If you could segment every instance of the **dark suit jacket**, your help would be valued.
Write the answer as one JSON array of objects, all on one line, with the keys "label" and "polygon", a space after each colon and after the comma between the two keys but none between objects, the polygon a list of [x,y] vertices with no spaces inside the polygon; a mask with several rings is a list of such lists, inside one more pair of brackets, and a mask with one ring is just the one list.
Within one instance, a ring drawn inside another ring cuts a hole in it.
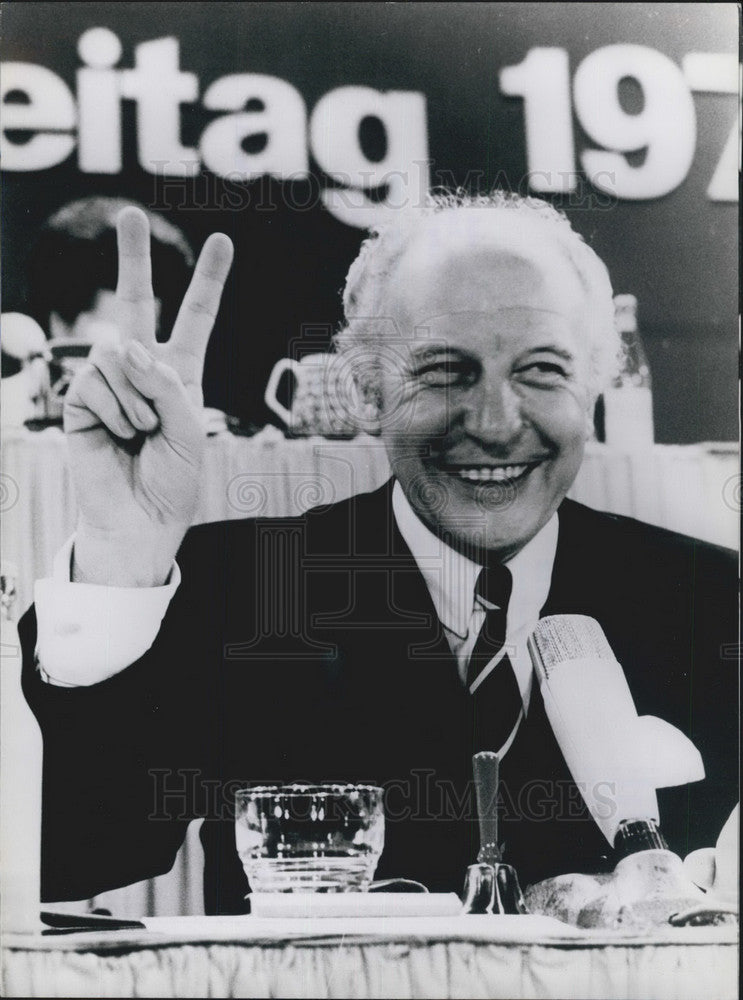
[{"label": "dark suit jacket", "polygon": [[[476,808],[471,778],[471,706],[423,579],[395,524],[390,485],[298,518],[217,522],[190,530],[178,558],[184,577],[151,650],[122,673],[94,687],[64,690],[41,683],[32,663],[36,624],[32,612],[21,622],[26,661],[25,687],[45,737],[43,898],[78,899],[169,870],[189,819],[204,814],[206,912],[240,912],[247,886],[234,846],[232,803],[235,788],[244,783],[341,780],[374,782],[386,787],[386,841],[377,876],[403,875],[421,880],[433,890],[461,890],[464,872],[477,850]],[[680,854],[712,844],[737,798],[736,574],[732,554],[682,536],[565,501],[559,511],[560,531],[551,589],[542,614],[583,613],[598,619],[626,673],[639,713],[659,715],[688,734],[702,754],[708,776],[702,782],[660,792],[661,824],[672,849]],[[536,684],[528,714],[502,766],[504,850],[526,884],[561,872],[606,870],[614,865],[613,853],[586,810],[552,734]]]}]

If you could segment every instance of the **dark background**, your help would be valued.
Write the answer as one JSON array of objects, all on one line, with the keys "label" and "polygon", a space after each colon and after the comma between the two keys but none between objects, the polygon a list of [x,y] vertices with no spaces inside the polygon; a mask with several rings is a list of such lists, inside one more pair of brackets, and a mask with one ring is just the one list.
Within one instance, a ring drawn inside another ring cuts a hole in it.
[{"label": "dark background", "polygon": [[[135,44],[169,35],[179,38],[181,68],[198,74],[202,91],[216,78],[235,72],[268,73],[290,82],[303,97],[309,113],[325,92],[349,84],[422,92],[426,98],[432,180],[487,190],[496,183],[517,189],[526,170],[523,101],[499,93],[498,69],[519,63],[533,46],[560,46],[569,50],[572,73],[585,54],[620,41],[648,45],[678,62],[688,51],[737,52],[736,4],[358,3],[10,3],[2,4],[2,59],[39,63],[55,71],[75,93],[78,37],[90,26],[107,26],[120,37],[124,50],[118,67],[131,67]],[[648,202],[620,201],[597,209],[595,196],[573,207],[555,198],[609,266],[616,292],[632,292],[639,298],[641,327],[654,379],[656,437],[661,443],[737,439],[737,275],[738,205],[708,201],[705,191],[733,120],[732,96],[699,94],[694,96],[698,131],[696,156],[685,182],[668,196]],[[320,170],[310,161],[314,180],[295,186],[264,180],[242,187],[237,210],[224,207],[225,182],[209,174],[178,188],[180,204],[166,212],[198,247],[211,230],[222,229],[236,241],[236,263],[208,355],[205,382],[206,402],[262,424],[271,417],[261,401],[267,374],[308,323],[330,332],[341,320],[340,288],[364,233],[339,222],[319,204],[301,212],[291,207],[319,189]],[[124,101],[124,171],[115,177],[80,173],[75,156],[48,171],[3,174],[3,310],[24,309],[24,257],[40,223],[62,203],[86,194],[119,194],[152,205],[163,204],[162,180],[140,170],[135,159],[133,103]],[[214,115],[197,104],[182,106],[182,142],[192,145]],[[576,153],[591,144],[576,125]],[[271,199],[277,207],[269,212],[255,206]],[[318,349],[327,346],[328,332],[318,335]]]}]

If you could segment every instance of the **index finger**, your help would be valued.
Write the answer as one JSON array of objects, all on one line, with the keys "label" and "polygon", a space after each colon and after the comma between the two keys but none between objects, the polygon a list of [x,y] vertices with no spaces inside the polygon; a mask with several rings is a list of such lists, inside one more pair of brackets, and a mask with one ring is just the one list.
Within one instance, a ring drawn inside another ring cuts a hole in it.
[{"label": "index finger", "polygon": [[206,349],[219,306],[222,293],[232,262],[234,250],[232,242],[224,233],[214,233],[206,241],[197,262],[194,273],[178,314],[169,343],[178,356],[184,356],[195,363],[198,369],[191,374],[200,380]]},{"label": "index finger", "polygon": [[116,219],[118,255],[118,277],[116,293],[121,331],[125,338],[138,340],[144,343],[155,342],[155,305],[152,284],[150,252],[150,231],[147,216],[138,208],[130,206],[121,211]]}]

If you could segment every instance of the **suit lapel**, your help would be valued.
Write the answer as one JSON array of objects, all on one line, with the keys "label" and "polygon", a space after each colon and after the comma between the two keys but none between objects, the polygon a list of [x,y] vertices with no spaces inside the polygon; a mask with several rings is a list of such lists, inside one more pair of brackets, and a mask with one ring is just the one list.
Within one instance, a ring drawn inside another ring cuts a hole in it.
[{"label": "suit lapel", "polygon": [[[445,669],[452,667],[456,673],[456,664],[425,581],[411,552],[397,526],[392,509],[392,479],[374,493],[358,498],[350,531],[352,557],[345,568],[348,597],[343,607],[315,615],[315,622],[321,629],[355,631],[382,630],[386,641],[395,648],[412,670],[421,662],[440,661]],[[399,641],[395,641],[394,633],[399,633]]]}]

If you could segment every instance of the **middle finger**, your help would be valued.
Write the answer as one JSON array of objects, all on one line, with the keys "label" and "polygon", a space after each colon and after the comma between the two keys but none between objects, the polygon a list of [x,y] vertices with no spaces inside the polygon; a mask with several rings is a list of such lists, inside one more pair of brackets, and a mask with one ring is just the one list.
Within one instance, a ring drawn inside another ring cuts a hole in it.
[{"label": "middle finger", "polygon": [[223,233],[214,233],[207,240],[200,254],[190,283],[177,317],[168,345],[171,361],[187,383],[193,381],[200,385],[206,349],[220,304],[220,300],[233,258],[233,246],[231,240]]}]

